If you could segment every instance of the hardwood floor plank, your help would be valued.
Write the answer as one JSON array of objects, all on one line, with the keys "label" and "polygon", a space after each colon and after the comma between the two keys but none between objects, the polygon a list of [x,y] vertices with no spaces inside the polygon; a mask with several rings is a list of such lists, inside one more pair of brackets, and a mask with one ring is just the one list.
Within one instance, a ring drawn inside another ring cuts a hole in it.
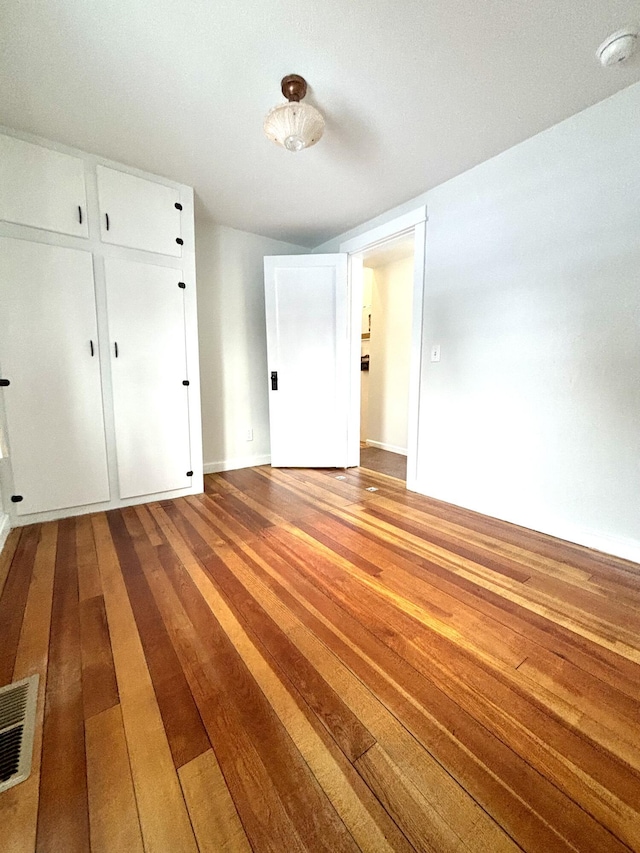
[{"label": "hardwood floor plank", "polygon": [[85,853],[90,848],[82,690],[82,675],[76,539],[76,519],[65,519],[59,522],[59,533],[56,557],[51,620],[49,656],[45,699],[43,741],[36,846],[37,853],[48,853],[64,844],[65,853]]},{"label": "hardwood floor plank", "polygon": [[[493,822],[433,759],[424,752],[384,706],[380,705],[349,670],[343,669],[340,661],[328,652],[324,645],[302,626],[302,622],[294,614],[296,606],[288,595],[289,587],[275,585],[276,595],[271,591],[266,574],[258,581],[262,566],[268,568],[279,561],[257,542],[241,549],[242,557],[232,551],[226,550],[220,554],[226,565],[240,578],[247,589],[252,590],[275,620],[294,641],[296,646],[323,676],[377,738],[381,738],[394,750],[401,749],[405,764],[408,755],[412,755],[412,767],[419,775],[420,784],[431,792],[437,792],[437,808],[445,818],[455,822],[462,832],[473,831],[474,837],[480,828],[492,843],[486,848],[497,851],[515,849]],[[322,618],[305,597],[301,611],[313,620]],[[265,561],[253,548],[258,548],[268,556]],[[349,617],[343,612],[336,621],[340,623]],[[266,579],[267,586],[261,582]]]},{"label": "hardwood floor plank", "polygon": [[[324,724],[350,760],[354,760],[374,743],[372,736],[344,704],[339,697],[317,674],[274,621],[270,619],[262,608],[230,570],[223,560],[212,554],[205,562],[205,567],[236,613],[257,638],[305,700]],[[188,507],[181,506],[181,511],[187,521],[194,518]]]},{"label": "hardwood floor plank", "polygon": [[[253,848],[275,853],[285,848],[297,852],[306,850],[297,830],[286,811],[285,806],[258,751],[258,744],[245,727],[233,693],[228,699],[224,689],[225,681],[237,672],[237,664],[225,664],[232,669],[226,675],[220,672],[220,664],[211,659],[209,642],[205,643],[199,637],[208,635],[207,625],[200,631],[197,611],[201,606],[190,582],[179,583],[177,590],[165,575],[165,579],[158,573],[154,587],[157,602],[163,607],[167,626],[176,640],[176,647],[216,755]],[[180,536],[160,507],[153,507],[152,512],[172,544],[157,551],[165,569],[181,571],[174,549],[174,542],[180,542]],[[211,615],[202,615],[206,624]],[[196,558],[191,554],[190,559],[197,563]],[[243,679],[240,671],[236,677]]]},{"label": "hardwood floor plank", "polygon": [[[385,594],[388,590],[394,606],[417,618],[421,624],[414,629],[408,623],[404,625],[402,633],[405,638],[411,638],[418,647],[427,647],[427,657],[437,648],[439,658],[447,657],[444,648],[448,646],[451,655],[463,650],[467,657],[483,666],[485,679],[486,671],[500,673],[502,684],[517,691],[518,697],[510,705],[520,703],[520,717],[522,713],[522,685],[524,673],[515,673],[510,666],[504,667],[500,654],[496,659],[493,646],[499,646],[501,638],[494,631],[487,633],[488,626],[466,615],[462,621],[469,626],[457,632],[453,642],[449,627],[456,624],[450,613],[444,623],[433,616],[431,603],[434,596],[431,590],[425,593],[414,583],[402,583],[402,573],[395,567],[386,571],[384,581],[372,580],[365,576],[359,578],[376,592]],[[583,713],[578,720],[570,705],[560,699],[555,699],[536,681],[527,683],[526,690],[538,699],[559,718],[634,767],[640,766],[640,753],[617,721],[610,717],[604,720]],[[508,663],[520,663],[526,655],[535,654],[535,647],[515,646],[515,661],[510,661],[507,656],[509,638],[504,638],[504,655]],[[298,526],[318,539],[317,525],[313,522],[301,522]],[[357,558],[351,562],[351,579],[358,577],[353,568],[355,563],[361,568]],[[548,719],[538,716],[541,726],[549,726]],[[452,664],[454,670],[464,663],[461,658]],[[374,600],[371,606],[375,610],[381,610],[380,603]],[[321,535],[318,540],[326,544],[331,540]],[[429,619],[421,618],[421,612],[429,615]],[[433,635],[434,630],[438,635],[437,640]],[[339,550],[342,557],[346,550]]]},{"label": "hardwood floor plank", "polygon": [[[220,477],[215,481],[218,485],[216,495],[225,495],[230,494],[243,501],[260,515],[273,524],[283,524],[286,520],[309,511],[308,505],[304,504],[301,509],[299,502],[288,500],[285,495],[279,499],[275,496],[268,483],[251,469],[241,469],[237,471],[225,472],[225,478]],[[213,501],[213,492],[205,490],[205,495]],[[193,503],[192,499],[199,498],[203,496],[191,496],[187,499]]]},{"label": "hardwood floor plank", "polygon": [[[438,725],[456,733],[456,740],[468,751],[477,756],[479,766],[461,766],[464,771],[480,771],[481,775],[470,790],[478,802],[494,807],[504,801],[492,795],[489,800],[486,793],[493,788],[493,783],[485,790],[477,787],[480,777],[487,784],[486,770],[497,764],[500,768],[500,775],[521,801],[531,803],[542,815],[553,814],[553,822],[572,844],[571,838],[584,846],[587,839],[598,837],[603,849],[620,850],[620,843],[584,812],[572,808],[572,800],[560,795],[560,791],[507,744],[491,733],[492,729],[480,726],[468,712],[449,697],[441,684],[436,685],[411,666],[411,675],[407,672],[400,682],[411,685],[411,692],[424,708],[436,709]],[[362,607],[362,593],[344,589],[339,594],[335,573],[317,553],[310,553],[308,546],[288,532],[280,530],[268,534],[269,541],[287,543],[280,553],[289,557],[288,562],[303,574],[312,576],[328,596],[337,600],[341,608],[352,615],[357,623],[361,620],[370,627],[380,621],[378,614],[369,607]],[[392,638],[402,644],[402,634],[385,625],[380,625],[378,638],[387,646]],[[468,786],[471,781],[467,776],[460,777],[452,764],[454,754],[449,752],[443,762],[463,785]],[[434,735],[425,738],[425,719],[419,719],[420,729],[412,729],[422,744],[432,743]],[[498,819],[503,826],[508,826],[519,811],[512,800],[508,816],[503,813]],[[320,563],[328,572],[326,577],[316,568]],[[392,667],[388,656],[384,662],[387,669]],[[395,652],[402,661],[402,651]]]},{"label": "hardwood floor plank", "polygon": [[[481,671],[460,640],[437,634],[432,623],[421,622],[420,630],[411,635],[409,625],[404,625],[400,636],[392,637],[387,630],[394,614],[388,614],[378,630],[379,635],[416,668],[451,696],[462,707],[475,710],[477,718],[484,723],[487,719],[485,712],[491,715],[491,728],[498,726],[506,740],[523,754],[538,757],[531,763],[556,783],[569,790],[576,784],[573,767],[580,767],[579,784],[584,785],[583,771],[591,777],[594,790],[592,808],[597,817],[627,840],[639,841],[633,829],[635,814],[627,808],[640,799],[640,789],[612,755],[605,755],[587,739],[576,737],[574,714],[564,721],[559,713],[560,703],[547,703],[546,710],[552,709],[553,714],[546,713],[525,697],[517,674],[511,670],[494,666],[488,669],[480,659]],[[596,735],[596,744],[605,745],[626,760],[630,760],[633,747],[611,738],[605,729],[589,725],[589,732]],[[370,602],[366,617],[374,625],[377,613],[383,614],[388,606],[377,599]],[[366,595],[360,588],[350,587],[347,579],[345,589],[351,589],[350,599],[366,600]],[[548,752],[539,752],[537,745],[541,733],[551,746]],[[605,791],[614,795],[608,808],[599,805]],[[482,685],[482,697],[475,693],[471,702],[467,691]],[[556,750],[565,756],[566,761],[558,762],[555,757]],[[334,591],[340,583],[334,575],[333,585]],[[415,647],[424,651],[424,655],[416,654]],[[405,603],[396,599],[394,603],[403,607]],[[366,577],[367,584],[374,583]]]},{"label": "hardwood floor plank", "polygon": [[218,763],[211,749],[181,767],[178,772],[198,844],[200,853],[251,853],[251,847]]},{"label": "hardwood floor plank", "polygon": [[[151,556],[153,548],[144,535],[144,530],[134,510],[108,513],[109,524],[133,611],[175,766],[178,768],[209,749],[210,743],[177,655],[157,607],[150,592],[141,561]],[[131,538],[131,529],[135,535]]]},{"label": "hardwood floor plank", "polygon": [[[181,563],[167,560],[163,565],[198,635],[211,637],[213,654],[209,653],[209,662],[216,674],[216,682],[222,686],[223,694],[222,700],[229,710],[234,709],[236,720],[250,737],[251,744],[269,771],[270,778],[289,819],[296,829],[306,848],[311,851],[357,850],[344,825],[327,801],[323,792],[290,737],[256,683],[240,654],[209,607]],[[213,744],[225,773],[227,768],[220,754],[221,739],[216,738]],[[169,619],[176,611],[176,604],[164,612]],[[176,530],[171,539],[172,548],[177,545]],[[246,811],[240,806],[241,817],[246,821]],[[247,821],[245,825],[253,844],[251,831]],[[247,808],[253,808],[253,804],[247,803]]]},{"label": "hardwood floor plank", "polygon": [[79,602],[82,663],[83,703],[85,720],[118,704],[119,700],[103,595],[99,595]]},{"label": "hardwood floor plank", "polygon": [[453,830],[440,816],[415,786],[394,763],[379,744],[376,744],[356,761],[356,767],[397,823],[403,830],[416,849],[425,853],[459,853],[470,849]]},{"label": "hardwood floor plank", "polygon": [[130,603],[105,514],[97,514],[92,517],[97,552],[119,692],[122,715],[144,845],[146,853],[165,853],[170,850],[185,853],[197,853],[197,846],[180,787]]},{"label": "hardwood floor plank", "polygon": [[96,552],[92,525],[90,516],[86,515],[77,518],[76,543],[77,548],[78,564],[79,599],[82,601],[102,595],[102,589]]},{"label": "hardwood floor plank", "polygon": [[143,853],[143,845],[120,706],[115,705],[91,717],[86,721],[87,770],[91,848],[92,853]]},{"label": "hardwood floor plank", "polygon": [[160,546],[164,541],[160,535],[154,520],[150,514],[147,506],[143,505],[135,506],[135,511],[145,531],[148,542],[153,546]]},{"label": "hardwood floor plank", "polygon": [[14,669],[19,640],[40,533],[39,525],[31,525],[23,529],[10,565],[0,600],[0,687],[10,683]]},{"label": "hardwood floor plank", "polygon": [[630,636],[635,641],[636,633],[622,626],[618,628],[620,638],[612,638],[604,621],[596,616],[589,619],[568,601],[560,602],[547,595],[525,587],[525,584],[489,572],[480,565],[451,554],[444,549],[429,543],[419,536],[406,530],[399,531],[395,526],[374,516],[368,507],[353,506],[349,508],[348,514],[355,512],[366,514],[368,518],[376,520],[378,528],[383,531],[391,542],[409,543],[415,553],[433,562],[441,564],[503,597],[507,597],[512,601],[589,640],[636,664],[640,662],[640,652],[628,642]]},{"label": "hardwood floor plank", "polygon": [[10,531],[0,555],[0,598],[1,598],[8,573],[10,569],[13,558],[18,545],[23,528],[15,528]]},{"label": "hardwood floor plank", "polygon": [[426,578],[429,584],[450,593],[479,611],[483,617],[489,617],[527,638],[533,640],[537,646],[559,654],[584,670],[632,698],[640,700],[640,671],[637,664],[621,658],[613,652],[555,622],[548,616],[538,614],[526,607],[484,587],[474,579],[463,577],[447,564],[441,565],[416,554],[405,544],[390,541],[378,530],[369,526],[361,519],[350,517],[339,519],[350,528],[358,531],[363,536],[362,551],[369,548],[368,541],[378,548],[382,544],[391,561],[382,565],[393,565],[398,563],[421,579]]},{"label": "hardwood floor plank", "polygon": [[24,782],[0,794],[0,823],[6,853],[33,853],[35,848],[44,716],[44,703],[46,688],[52,601],[58,526],[57,522],[51,522],[43,525],[34,564],[33,573],[18,646],[12,680],[17,681],[37,673],[39,677],[31,774]]},{"label": "hardwood floor plank", "polygon": [[12,853],[98,851],[285,853],[481,853],[640,853],[640,746],[635,735],[640,717],[640,566],[409,492],[394,478],[362,469],[275,469],[264,467],[206,476],[204,494],[25,528],[12,534],[0,560],[0,664],[7,681],[38,670],[41,676],[33,770],[29,780],[0,795],[1,845]]},{"label": "hardwood floor plank", "polygon": [[[405,839],[366,790],[343,755],[321,736],[325,729],[319,724],[315,728],[281,680],[273,677],[273,672],[223,600],[211,578],[190,554],[189,548],[167,523],[167,535],[204,599],[208,603],[241,655],[243,660],[257,681],[323,790],[362,850],[368,853],[380,853],[390,850],[407,853],[410,849]],[[309,847],[310,852],[321,848],[316,842]]]}]

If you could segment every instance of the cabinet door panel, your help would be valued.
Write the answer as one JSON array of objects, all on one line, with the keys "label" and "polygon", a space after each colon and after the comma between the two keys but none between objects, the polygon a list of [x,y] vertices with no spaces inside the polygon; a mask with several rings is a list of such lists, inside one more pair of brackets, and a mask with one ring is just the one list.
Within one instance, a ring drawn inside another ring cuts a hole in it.
[{"label": "cabinet door panel", "polygon": [[95,305],[92,257],[89,252],[0,237],[0,369],[10,385],[3,389],[15,491],[24,498],[16,507],[18,515],[84,505],[109,500],[109,491]]},{"label": "cabinet door panel", "polygon": [[101,240],[105,242],[181,258],[182,250],[176,239],[181,237],[180,211],[174,206],[179,202],[179,192],[171,187],[98,165],[97,172],[101,219]]},{"label": "cabinet door panel", "polygon": [[61,233],[84,237],[88,236],[87,214],[84,169],[84,160],[5,135],[0,135],[0,218],[7,221]]},{"label": "cabinet door panel", "polygon": [[121,499],[189,487],[191,481],[186,473],[191,469],[188,403],[187,370],[185,345],[184,290],[179,287],[180,271],[172,269],[116,259],[109,259],[105,262],[118,468]]}]

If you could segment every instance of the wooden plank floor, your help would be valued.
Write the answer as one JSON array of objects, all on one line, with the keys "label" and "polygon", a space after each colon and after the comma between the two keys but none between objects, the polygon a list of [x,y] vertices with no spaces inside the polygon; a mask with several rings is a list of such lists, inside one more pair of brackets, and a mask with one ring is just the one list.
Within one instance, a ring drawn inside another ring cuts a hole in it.
[{"label": "wooden plank floor", "polygon": [[113,851],[247,853],[430,851],[434,853],[589,852],[640,851],[640,567],[409,493],[398,480],[362,469],[340,472],[258,468],[207,476],[205,495],[13,530],[0,560],[0,683],[41,673],[33,772],[27,781],[0,795],[0,846],[5,853]]},{"label": "wooden plank floor", "polygon": [[361,443],[360,448],[360,467],[367,469],[406,481],[407,457],[405,456]]}]

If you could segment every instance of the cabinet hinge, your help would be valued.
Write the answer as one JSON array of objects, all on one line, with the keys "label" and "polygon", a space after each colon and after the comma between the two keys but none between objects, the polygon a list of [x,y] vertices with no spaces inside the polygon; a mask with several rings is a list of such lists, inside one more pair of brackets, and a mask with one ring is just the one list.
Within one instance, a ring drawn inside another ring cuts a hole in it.
[{"label": "cabinet hinge", "polygon": [[188,471],[187,473],[186,471],[186,476],[191,477],[193,476],[193,471]]},{"label": "cabinet hinge", "polygon": [[186,287],[186,283],[184,282],[178,282],[178,287],[182,289],[185,289]]},{"label": "cabinet hinge", "polygon": [[183,207],[182,206],[179,202],[176,202],[175,205],[174,205],[177,210],[182,211]]},{"label": "cabinet hinge", "polygon": [[10,385],[10,380],[6,379],[0,379],[0,386],[5,387]]},{"label": "cabinet hinge", "polygon": [[189,380],[183,380],[182,384],[185,386],[189,386],[190,384]]},{"label": "cabinet hinge", "polygon": [[18,503],[23,501],[23,496],[21,495],[12,495],[10,499],[12,503]]}]

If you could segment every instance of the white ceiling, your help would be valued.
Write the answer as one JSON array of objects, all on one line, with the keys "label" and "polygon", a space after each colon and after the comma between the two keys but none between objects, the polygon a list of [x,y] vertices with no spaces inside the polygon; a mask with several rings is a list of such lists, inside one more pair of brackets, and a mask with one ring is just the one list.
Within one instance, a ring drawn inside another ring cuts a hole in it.
[{"label": "white ceiling", "polygon": [[[1,0],[0,121],[195,186],[199,215],[233,227],[312,246],[428,189],[640,79],[640,62],[636,56],[627,67],[602,70],[593,54],[609,32],[640,19],[638,0],[297,0],[54,0]],[[279,81],[287,73],[303,74],[310,83],[309,100],[326,115],[326,136],[313,148],[293,155],[263,138],[261,121],[269,108],[281,100]]]}]

